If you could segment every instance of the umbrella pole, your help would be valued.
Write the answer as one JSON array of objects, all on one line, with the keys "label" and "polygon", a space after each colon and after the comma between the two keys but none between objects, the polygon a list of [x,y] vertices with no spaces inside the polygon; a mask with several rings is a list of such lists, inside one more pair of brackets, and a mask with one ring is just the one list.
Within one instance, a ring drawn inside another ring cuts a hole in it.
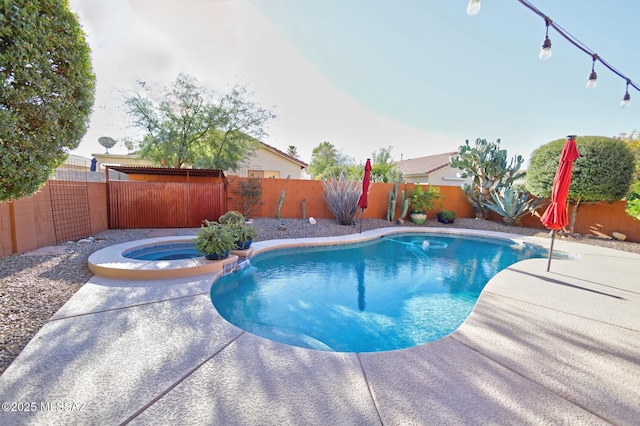
[{"label": "umbrella pole", "polygon": [[545,271],[549,272],[550,270],[550,266],[552,255],[554,244],[556,230],[552,230],[552,234],[550,248],[548,257],[547,270]]},{"label": "umbrella pole", "polygon": [[363,219],[364,209],[361,209],[361,214],[360,227],[360,231],[359,231],[361,234],[362,230],[362,225]]}]

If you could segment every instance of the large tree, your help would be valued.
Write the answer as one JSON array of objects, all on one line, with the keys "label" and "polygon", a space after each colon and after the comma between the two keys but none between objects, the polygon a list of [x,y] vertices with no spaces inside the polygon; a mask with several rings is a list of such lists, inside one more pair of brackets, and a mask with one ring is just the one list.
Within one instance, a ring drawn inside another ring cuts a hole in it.
[{"label": "large tree", "polygon": [[76,15],[71,12],[67,0],[5,0],[0,3],[0,201],[10,200],[33,194],[45,183],[56,168],[66,160],[69,151],[77,147],[86,130],[94,100],[95,80],[90,61],[90,51]]},{"label": "large tree", "polygon": [[259,146],[257,139],[264,135],[266,123],[276,116],[272,112],[248,100],[247,90],[241,87],[235,87],[219,97],[212,91],[199,86],[195,78],[181,73],[171,87],[153,89],[143,82],[139,83],[144,93],[137,92],[125,97],[125,104],[135,126],[144,130],[146,134],[140,145],[139,155],[158,165],[176,168],[189,167],[211,168],[227,170],[236,170],[242,163],[253,155]]},{"label": "large tree", "polygon": [[308,169],[309,174],[315,179],[337,178],[342,173],[347,173],[354,163],[353,159],[339,151],[334,145],[327,141],[321,143],[313,149],[310,163]]},{"label": "large tree", "polygon": [[403,176],[401,171],[398,168],[392,157],[391,152],[393,148],[390,146],[386,148],[381,148],[377,151],[372,153],[372,163],[371,180],[378,182],[394,182],[402,180]]},{"label": "large tree", "polygon": [[[625,142],[613,138],[598,136],[582,136],[575,139],[580,156],[574,163],[571,184],[568,196],[568,202],[573,205],[569,228],[572,234],[580,203],[611,202],[621,200],[627,193],[633,178],[635,161],[631,151]],[[556,171],[565,139],[558,139],[540,147],[533,152],[527,172],[526,186],[529,191],[535,196],[549,198],[551,194]]]}]

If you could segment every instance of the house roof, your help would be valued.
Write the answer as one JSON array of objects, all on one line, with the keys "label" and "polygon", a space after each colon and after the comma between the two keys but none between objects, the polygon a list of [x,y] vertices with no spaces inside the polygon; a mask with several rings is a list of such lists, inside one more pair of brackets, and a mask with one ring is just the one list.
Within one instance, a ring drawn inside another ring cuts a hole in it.
[{"label": "house roof", "polygon": [[434,172],[449,166],[449,158],[457,153],[456,151],[411,159],[396,162],[398,169],[402,171],[405,176],[420,175],[427,175]]},{"label": "house roof", "polygon": [[[308,164],[278,149],[263,142],[258,141],[263,148],[296,164],[302,168],[307,168]],[[104,159],[105,161],[108,159],[114,160],[131,159],[135,159],[140,161],[144,161],[137,156],[137,151],[129,154],[91,154],[99,159]]]},{"label": "house roof", "polygon": [[141,166],[106,166],[107,169],[115,170],[122,173],[129,174],[161,175],[198,176],[216,177],[225,178],[224,174],[222,170],[214,169],[200,169],[178,168],[151,167]]},{"label": "house roof", "polygon": [[278,149],[263,142],[260,142],[263,146],[266,149],[274,153],[287,159],[292,162],[293,162],[297,164],[302,168],[307,168],[308,164],[282,151]]}]

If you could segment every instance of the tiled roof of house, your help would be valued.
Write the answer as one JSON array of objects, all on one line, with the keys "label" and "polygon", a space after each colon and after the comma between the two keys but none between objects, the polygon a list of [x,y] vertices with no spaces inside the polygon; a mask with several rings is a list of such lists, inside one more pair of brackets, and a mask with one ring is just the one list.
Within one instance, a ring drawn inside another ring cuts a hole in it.
[{"label": "tiled roof of house", "polygon": [[449,166],[449,158],[458,152],[450,152],[412,159],[404,160],[396,163],[397,167],[407,176],[416,175],[427,175],[441,169]]},{"label": "tiled roof of house", "polygon": [[264,148],[293,162],[299,164],[301,168],[307,168],[308,164],[282,151],[278,149],[263,142],[259,142],[264,146]]}]

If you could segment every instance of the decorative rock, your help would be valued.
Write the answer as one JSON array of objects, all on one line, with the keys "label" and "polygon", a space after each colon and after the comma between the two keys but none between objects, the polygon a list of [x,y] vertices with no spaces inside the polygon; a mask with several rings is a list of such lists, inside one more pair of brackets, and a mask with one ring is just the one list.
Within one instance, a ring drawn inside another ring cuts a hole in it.
[{"label": "decorative rock", "polygon": [[315,225],[317,222],[315,218],[311,217],[308,220],[311,225]]},{"label": "decorative rock", "polygon": [[617,232],[613,232],[612,235],[615,239],[621,241],[625,241],[627,237],[625,234]]}]

